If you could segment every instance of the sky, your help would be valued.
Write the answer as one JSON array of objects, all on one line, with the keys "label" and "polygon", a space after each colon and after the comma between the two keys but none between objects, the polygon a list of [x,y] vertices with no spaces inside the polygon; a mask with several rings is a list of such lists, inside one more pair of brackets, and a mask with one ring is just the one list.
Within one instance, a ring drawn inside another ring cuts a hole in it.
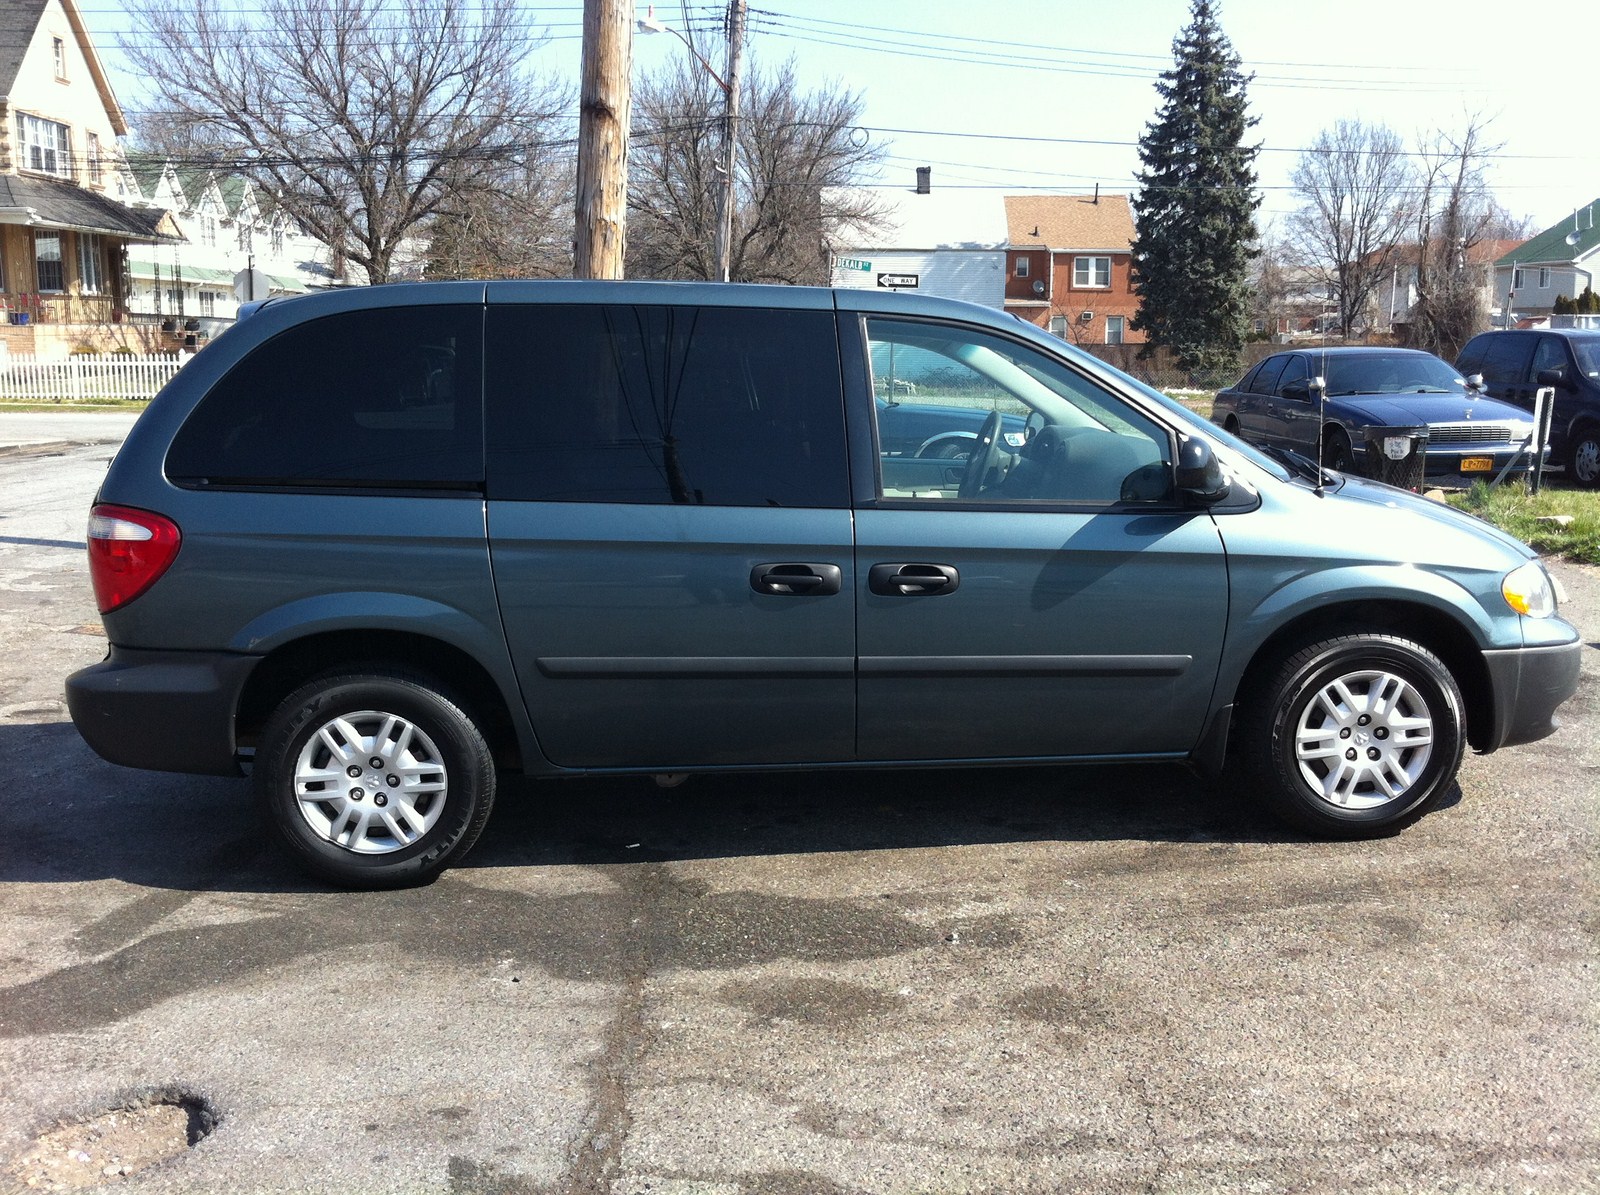
[{"label": "sky", "polygon": [[[841,85],[861,95],[863,133],[884,149],[882,186],[911,187],[917,166],[930,165],[935,188],[989,189],[998,194],[1037,191],[1130,193],[1138,166],[1136,143],[1157,110],[1156,77],[1172,63],[1172,42],[1189,18],[1189,0],[750,0],[746,69],[793,60],[801,86]],[[1595,135],[1592,66],[1600,39],[1600,0],[1578,0],[1528,9],[1506,0],[1219,0],[1220,23],[1254,78],[1248,87],[1262,199],[1259,222],[1268,229],[1299,205],[1289,180],[1299,152],[1341,119],[1387,124],[1412,147],[1440,132],[1459,133],[1475,118],[1487,122],[1488,141],[1497,146],[1488,175],[1500,203],[1540,232],[1600,198],[1600,146]],[[523,0],[529,26],[547,37],[532,59],[535,67],[576,87],[581,57],[581,0]],[[116,0],[81,0],[83,13],[124,103],[137,102],[138,86],[116,46],[132,25]],[[704,31],[698,44],[720,71],[724,62],[716,34],[724,4],[667,0],[654,7],[658,21]],[[676,37],[656,35],[635,38],[635,72],[657,70],[688,51]],[[247,10],[261,0],[220,0],[226,10]]]}]

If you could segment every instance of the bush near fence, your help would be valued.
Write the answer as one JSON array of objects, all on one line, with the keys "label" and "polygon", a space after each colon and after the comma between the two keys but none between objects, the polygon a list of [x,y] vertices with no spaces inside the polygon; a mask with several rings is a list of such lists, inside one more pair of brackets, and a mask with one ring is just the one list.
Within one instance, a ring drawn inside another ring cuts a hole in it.
[{"label": "bush near fence", "polygon": [[0,402],[65,403],[138,401],[151,399],[193,354],[76,354],[65,357],[39,357],[29,354],[0,353]]}]

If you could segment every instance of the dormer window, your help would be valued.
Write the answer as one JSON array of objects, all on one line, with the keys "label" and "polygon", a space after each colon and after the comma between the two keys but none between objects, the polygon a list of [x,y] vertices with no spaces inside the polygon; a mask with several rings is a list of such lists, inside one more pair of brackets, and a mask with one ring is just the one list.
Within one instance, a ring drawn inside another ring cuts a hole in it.
[{"label": "dormer window", "polygon": [[70,131],[68,126],[20,112],[17,117],[18,143],[21,150],[22,168],[65,178],[72,178]]},{"label": "dormer window", "polygon": [[53,62],[55,79],[64,81],[67,79],[65,44],[64,39],[58,37],[53,39]]}]

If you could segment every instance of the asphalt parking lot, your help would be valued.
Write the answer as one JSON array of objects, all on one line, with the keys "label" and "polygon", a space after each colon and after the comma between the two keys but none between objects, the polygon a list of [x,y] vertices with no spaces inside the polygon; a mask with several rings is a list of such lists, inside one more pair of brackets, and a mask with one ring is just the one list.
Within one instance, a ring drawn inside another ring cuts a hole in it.
[{"label": "asphalt parking lot", "polygon": [[[46,430],[0,460],[0,1189],[50,1189],[37,1144],[50,1131],[166,1091],[205,1106],[207,1135],[148,1168],[103,1174],[95,1141],[48,1137],[49,1149],[84,1153],[83,1181],[135,1192],[438,1192],[450,1195],[835,1195],[865,1192],[1241,1191],[1574,1192],[1600,1190],[1600,976],[1596,952],[1600,765],[1600,650],[1586,653],[1582,684],[1555,739],[1466,762],[1455,799],[1397,837],[1359,844],[1308,843],[1258,816],[1239,794],[1205,788],[1179,769],[1149,767],[717,777],[662,791],[646,780],[513,786],[466,863],[426,889],[360,896],[308,883],[268,843],[245,781],[139,773],[101,763],[78,738],[61,703],[61,679],[105,651],[83,567],[83,517],[117,433],[114,427],[61,437]],[[1600,569],[1559,566],[1571,618],[1600,646]]]}]

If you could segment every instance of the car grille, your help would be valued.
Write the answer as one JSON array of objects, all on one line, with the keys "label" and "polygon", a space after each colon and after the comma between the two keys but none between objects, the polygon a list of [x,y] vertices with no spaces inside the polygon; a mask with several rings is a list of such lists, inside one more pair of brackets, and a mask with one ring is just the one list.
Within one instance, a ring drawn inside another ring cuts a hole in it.
[{"label": "car grille", "polygon": [[1456,444],[1501,444],[1511,440],[1511,428],[1506,425],[1468,423],[1429,425],[1429,445],[1445,443]]}]

